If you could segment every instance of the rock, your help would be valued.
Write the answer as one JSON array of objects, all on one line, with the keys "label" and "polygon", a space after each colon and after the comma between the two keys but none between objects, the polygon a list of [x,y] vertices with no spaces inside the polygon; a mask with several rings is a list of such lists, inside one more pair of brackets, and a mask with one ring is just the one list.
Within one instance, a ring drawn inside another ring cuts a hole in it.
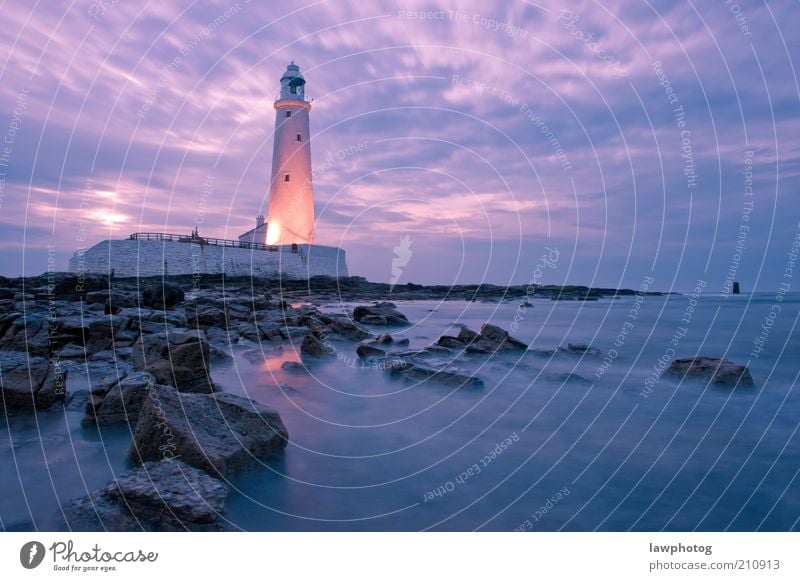
[{"label": "rock", "polygon": [[0,350],[26,352],[31,355],[42,356],[50,356],[51,347],[57,347],[68,342],[68,339],[54,346],[51,342],[51,337],[49,331],[49,320],[47,315],[43,313],[27,312],[23,315],[17,313],[8,316],[13,318],[0,342]]},{"label": "rock", "polygon": [[309,330],[307,327],[299,326],[284,326],[279,328],[279,331],[284,340],[288,340],[299,339],[303,338],[309,334]]},{"label": "rock", "polygon": [[466,343],[470,343],[475,341],[479,339],[479,334],[472,330],[467,327],[462,327],[459,332],[457,338],[461,341]]},{"label": "rock", "polygon": [[453,372],[428,368],[420,365],[416,365],[404,360],[393,360],[387,363],[386,369],[393,376],[398,376],[422,384],[428,382],[433,382],[456,388],[484,388],[483,382],[479,377],[464,375]]},{"label": "rock", "polygon": [[176,305],[184,301],[185,296],[183,290],[177,285],[164,281],[148,284],[142,291],[141,296],[141,304],[146,307],[161,310],[174,308]]},{"label": "rock", "polygon": [[375,303],[373,306],[359,306],[354,308],[353,315],[353,319],[357,322],[367,324],[386,326],[404,326],[409,324],[407,317],[398,311],[395,304],[388,302]]},{"label": "rock", "polygon": [[15,409],[42,409],[50,407],[55,403],[66,399],[66,380],[67,370],[60,366],[54,366],[46,359],[42,357],[29,357],[26,353],[12,352],[0,352],[0,409],[10,410]]},{"label": "rock", "polygon": [[366,358],[383,356],[387,353],[383,350],[366,344],[361,344],[356,348],[357,355],[361,358],[366,359]]},{"label": "rock", "polygon": [[569,343],[566,348],[562,347],[557,348],[561,351],[579,355],[594,355],[592,356],[602,355],[602,353],[599,349],[583,344],[575,344]]},{"label": "rock", "polygon": [[227,318],[224,310],[214,305],[203,303],[188,304],[185,309],[187,324],[192,329],[206,329],[213,327],[223,329],[227,327]]},{"label": "rock", "polygon": [[129,375],[122,379],[103,396],[95,392],[87,405],[87,414],[82,421],[82,426],[86,427],[93,424],[104,426],[136,422],[151,389],[156,385],[156,380],[152,374],[140,371]]},{"label": "rock", "polygon": [[62,529],[77,532],[135,532],[147,530],[146,526],[135,519],[126,508],[113,500],[102,489],[89,495],[69,502],[61,506],[61,511],[57,514],[58,529]]},{"label": "rock", "polygon": [[197,524],[207,524],[215,522],[223,509],[228,490],[219,480],[198,469],[177,460],[162,460],[157,462],[146,462],[137,469],[121,476],[106,488],[109,498],[127,508],[135,518],[147,522],[155,530],[179,530]]},{"label": "rock", "polygon": [[36,407],[40,409],[45,409],[51,407],[56,403],[65,401],[66,395],[67,370],[51,364],[47,376],[36,393]]},{"label": "rock", "polygon": [[735,363],[726,359],[699,356],[694,358],[675,359],[665,371],[664,375],[679,378],[694,378],[704,380],[716,385],[739,386],[752,387],[754,383],[747,366]]},{"label": "rock", "polygon": [[[140,371],[148,371],[154,376],[157,383],[174,386],[181,391],[195,393],[210,393],[217,390],[210,378],[210,348],[207,342],[197,334],[177,332],[178,333],[163,333],[151,335],[142,335],[133,347],[133,358],[134,368]],[[174,344],[173,339],[181,343]]]},{"label": "rock", "polygon": [[456,337],[446,335],[442,335],[437,341],[436,345],[443,347],[456,349],[465,348],[465,343]]},{"label": "rock", "polygon": [[508,332],[496,326],[487,323],[482,326],[480,336],[481,340],[487,340],[494,344],[497,344],[499,348],[515,350],[525,350],[529,347],[525,343],[510,336]]},{"label": "rock", "polygon": [[306,335],[301,345],[301,354],[305,356],[317,357],[321,357],[332,354],[332,349],[324,344],[325,343],[312,335]]},{"label": "rock", "polygon": [[86,351],[90,353],[111,349],[115,344],[115,334],[127,326],[127,319],[112,315],[83,313],[79,315],[65,317],[59,320],[60,332],[65,338],[85,347]]},{"label": "rock", "polygon": [[109,287],[109,281],[107,276],[82,273],[78,275],[66,274],[58,274],[50,292],[56,297],[56,300],[69,300],[76,301],[85,297],[90,292],[107,290]]},{"label": "rock", "polygon": [[110,311],[115,313],[124,308],[135,308],[138,303],[136,295],[132,293],[120,291],[116,289],[103,288],[102,290],[92,291],[86,293],[85,302],[90,305],[93,304],[102,304],[106,313]]},{"label": "rock", "polygon": [[331,323],[327,327],[330,332],[338,336],[348,340],[357,341],[371,337],[371,334],[367,331],[360,327],[347,317],[337,317],[332,319]]},{"label": "rock", "polygon": [[[461,328],[457,337],[445,335],[439,338],[436,344],[437,347],[464,349],[468,352],[473,353],[489,354],[498,351],[523,351],[527,349],[527,344],[515,338],[510,336],[508,332],[497,326],[487,323],[482,326],[480,334],[466,327]],[[434,345],[428,349],[435,349]]]},{"label": "rock", "polygon": [[89,400],[92,396],[88,390],[78,390],[70,393],[65,402],[64,407],[66,411],[75,411],[77,412],[85,410]]},{"label": "rock", "polygon": [[84,346],[74,343],[70,343],[58,350],[58,357],[62,359],[82,359],[89,356]]},{"label": "rock", "polygon": [[281,366],[281,368],[287,371],[296,371],[305,370],[306,366],[302,362],[294,361],[285,361]]},{"label": "rock", "polygon": [[182,394],[168,387],[155,386],[146,401],[135,429],[134,440],[128,456],[135,462],[146,462],[168,457],[175,457],[214,476],[219,475],[226,478],[251,465],[258,459],[264,459],[282,451],[288,442],[288,433],[277,412],[252,400],[226,393],[204,394]]},{"label": "rock", "polygon": [[563,384],[572,384],[588,386],[593,385],[591,381],[575,373],[554,373],[546,375],[546,380]]},{"label": "rock", "polygon": [[70,502],[63,506],[58,518],[63,528],[84,532],[106,531],[119,532],[154,531],[207,531],[222,530],[216,522],[223,509],[228,490],[220,481],[195,468],[176,460],[162,460],[157,462],[149,462],[132,471],[122,475],[105,487],[94,492],[90,495]]}]

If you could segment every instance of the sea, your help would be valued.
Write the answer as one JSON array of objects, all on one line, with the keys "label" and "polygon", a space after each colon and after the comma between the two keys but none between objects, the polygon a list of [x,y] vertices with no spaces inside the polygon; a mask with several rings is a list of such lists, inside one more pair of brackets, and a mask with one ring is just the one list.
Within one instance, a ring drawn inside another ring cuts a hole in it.
[{"label": "sea", "polygon": [[[298,370],[284,369],[284,361],[299,361],[299,345],[241,342],[231,347],[232,359],[212,367],[213,380],[224,390],[254,399],[278,410],[291,435],[285,452],[226,482],[232,491],[220,520],[224,529],[254,531],[784,531],[800,529],[800,389],[800,335],[797,330],[800,294],[713,295],[701,289],[694,293],[653,296],[644,294],[593,301],[415,301],[395,303],[412,323],[405,328],[371,329],[409,340],[408,349],[422,349],[463,326],[478,330],[485,322],[500,326],[531,346],[528,351],[489,355],[434,353],[427,365],[480,378],[484,387],[457,387],[433,381],[415,382],[390,374],[381,362],[361,362],[352,343],[334,343],[332,356]],[[125,460],[132,436],[132,428],[81,429],[82,410],[75,407],[0,418],[0,530],[54,530],[60,505],[91,492],[132,467]],[[661,373],[674,357],[722,357],[748,366],[755,385],[730,387],[690,378],[667,378]],[[354,304],[332,302],[321,306],[327,312],[351,312]],[[70,389],[85,388],[77,377]]]}]

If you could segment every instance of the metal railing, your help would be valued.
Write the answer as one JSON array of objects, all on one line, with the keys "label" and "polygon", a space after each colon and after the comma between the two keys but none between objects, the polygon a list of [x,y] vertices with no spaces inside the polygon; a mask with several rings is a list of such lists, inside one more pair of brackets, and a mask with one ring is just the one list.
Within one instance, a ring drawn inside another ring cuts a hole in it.
[{"label": "metal railing", "polygon": [[143,240],[166,241],[219,246],[277,252],[279,251],[278,246],[252,242],[246,242],[235,240],[212,238],[193,235],[186,235],[163,233],[155,233],[140,232],[130,234],[129,240]]}]

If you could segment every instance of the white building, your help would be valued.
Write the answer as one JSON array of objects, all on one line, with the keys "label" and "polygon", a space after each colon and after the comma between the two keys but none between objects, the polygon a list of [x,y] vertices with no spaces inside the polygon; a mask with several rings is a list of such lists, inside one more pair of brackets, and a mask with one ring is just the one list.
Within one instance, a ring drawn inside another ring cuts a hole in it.
[{"label": "white building", "polygon": [[280,78],[280,95],[274,104],[276,115],[271,179],[267,220],[261,215],[257,216],[255,228],[239,236],[237,241],[202,237],[197,232],[187,235],[160,233],[134,233],[126,240],[106,240],[84,251],[77,252],[70,260],[70,270],[74,272],[109,273],[114,272],[115,276],[148,276],[171,274],[223,273],[234,276],[251,276],[301,278],[321,275],[335,277],[348,277],[345,253],[341,248],[314,245],[315,220],[311,163],[309,114],[312,104],[305,98],[305,79],[293,61]]}]

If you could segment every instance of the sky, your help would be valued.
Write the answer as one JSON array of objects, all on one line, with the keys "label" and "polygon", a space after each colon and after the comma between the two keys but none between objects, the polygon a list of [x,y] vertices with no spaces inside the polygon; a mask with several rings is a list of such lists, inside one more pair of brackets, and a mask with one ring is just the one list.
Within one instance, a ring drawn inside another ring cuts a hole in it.
[{"label": "sky", "polygon": [[709,292],[725,292],[736,279],[746,289],[773,293],[792,279],[800,225],[800,88],[796,66],[800,52],[800,6],[794,1],[655,2],[647,0],[588,2],[341,2],[116,1],[30,2],[3,2],[0,42],[0,273],[7,276],[38,275],[53,261],[63,271],[75,250],[135,232],[189,233],[196,225],[202,236],[232,238],[254,226],[256,215],[266,213],[278,79],[291,59],[300,66],[312,98],[311,141],[318,243],[344,247],[350,273],[378,281],[423,283],[566,284],[637,288],[650,279],[650,289],[686,291],[703,282]]}]

